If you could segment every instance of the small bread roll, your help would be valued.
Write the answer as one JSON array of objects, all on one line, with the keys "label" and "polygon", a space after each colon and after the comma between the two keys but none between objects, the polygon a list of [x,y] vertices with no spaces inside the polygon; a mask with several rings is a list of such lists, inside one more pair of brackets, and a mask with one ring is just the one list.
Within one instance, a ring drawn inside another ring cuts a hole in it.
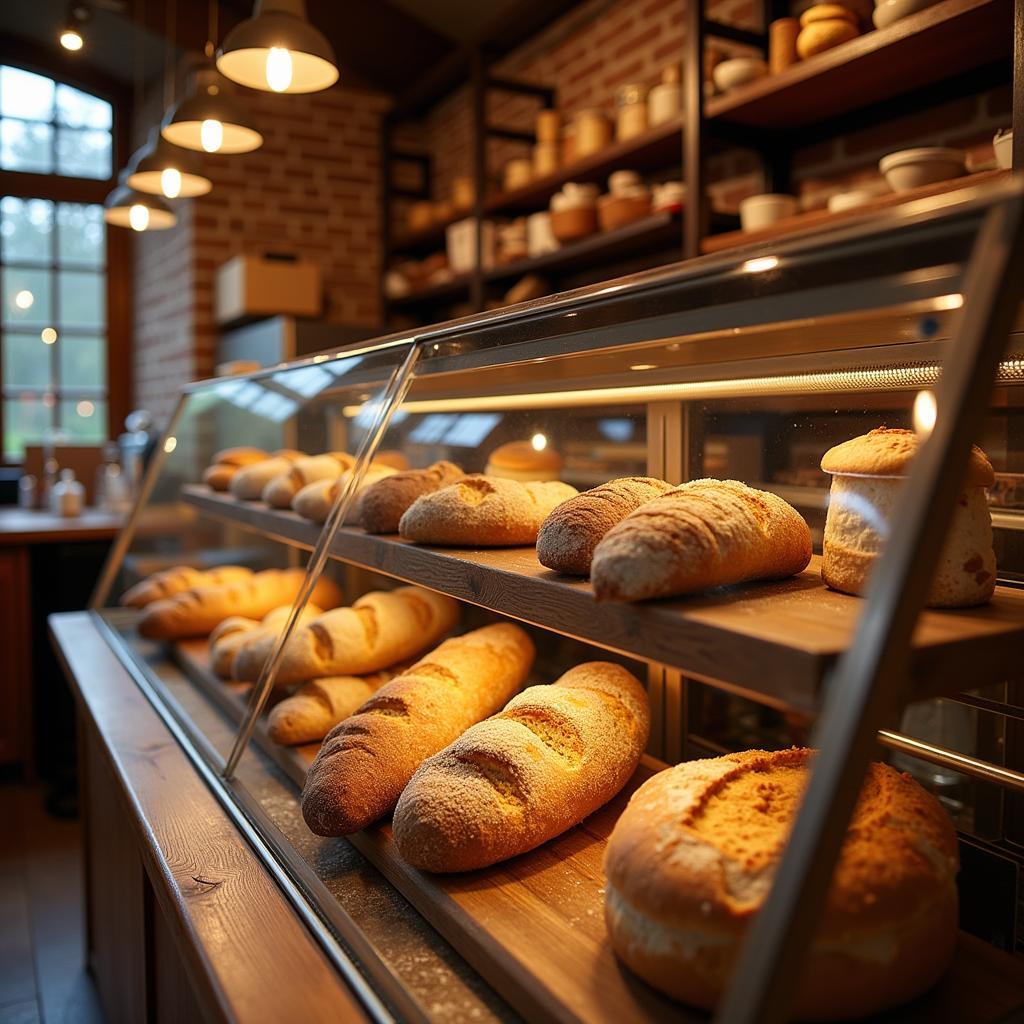
[{"label": "small bread roll", "polygon": [[[292,501],[292,509],[304,518],[320,524],[325,523],[332,510],[340,492],[347,485],[352,471],[346,471],[333,480],[322,479],[313,482],[300,489],[295,495]],[[389,466],[373,463],[365,471],[347,512],[344,524],[353,524],[358,521],[359,497],[366,489],[378,481],[395,474],[396,470]]]},{"label": "small bread roll", "polygon": [[333,481],[337,479],[341,473],[352,468],[354,461],[353,457],[342,452],[305,457],[296,461],[286,470],[271,479],[262,491],[262,500],[272,507],[284,509],[290,508],[297,492],[314,481],[323,480]]},{"label": "small bread roll", "polygon": [[535,449],[531,441],[513,441],[502,445],[492,451],[484,471],[486,475],[525,482],[538,481],[557,481],[561,474],[563,463],[561,456],[552,448],[547,446],[540,450]]},{"label": "small bread roll", "polygon": [[229,490],[239,500],[259,500],[266,485],[276,476],[287,471],[292,464],[305,457],[304,453],[291,450],[281,450],[269,458],[241,467],[230,481]]}]

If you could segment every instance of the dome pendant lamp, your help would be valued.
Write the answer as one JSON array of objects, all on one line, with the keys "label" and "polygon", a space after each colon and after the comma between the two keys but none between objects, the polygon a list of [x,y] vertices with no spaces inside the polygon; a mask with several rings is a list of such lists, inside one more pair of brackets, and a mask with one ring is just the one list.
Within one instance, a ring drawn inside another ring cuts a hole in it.
[{"label": "dome pendant lamp", "polygon": [[212,180],[202,173],[199,159],[193,152],[171,144],[160,133],[159,129],[154,129],[147,144],[136,152],[128,164],[126,182],[128,186],[139,191],[169,199],[188,198],[204,195],[212,190]]},{"label": "dome pendant lamp", "polygon": [[237,103],[224,91],[219,75],[211,68],[202,68],[196,72],[194,92],[179,103],[166,114],[161,130],[162,137],[175,146],[206,153],[238,154],[253,151],[262,145],[263,137]]},{"label": "dome pendant lamp", "polygon": [[217,68],[227,78],[246,87],[277,93],[309,93],[327,89],[339,79],[339,73],[333,48],[324,36],[306,20],[306,0],[256,0],[253,17],[242,22],[227,34],[217,56]]},{"label": "dome pendant lamp", "polygon": [[140,192],[130,187],[125,181],[125,172],[121,172],[119,185],[108,195],[104,203],[104,221],[110,225],[130,228],[138,232],[167,229],[173,227],[177,221],[177,217],[167,204],[160,198]]}]

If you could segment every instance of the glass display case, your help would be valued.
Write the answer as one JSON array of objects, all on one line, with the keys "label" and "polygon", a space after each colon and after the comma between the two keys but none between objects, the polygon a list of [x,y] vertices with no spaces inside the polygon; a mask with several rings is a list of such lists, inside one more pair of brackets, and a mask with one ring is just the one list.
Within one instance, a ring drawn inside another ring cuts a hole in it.
[{"label": "glass display case", "polygon": [[[987,252],[977,241],[994,210],[1020,201],[1021,189],[1009,187],[905,206],[823,236],[792,239],[774,248],[706,258],[406,335],[343,348],[247,376],[189,385],[147,476],[140,505],[116,547],[94,600],[94,613],[117,652],[345,973],[381,1019],[678,1020],[681,1008],[616,967],[603,930],[601,850],[629,791],[663,764],[753,747],[775,749],[807,743],[837,661],[850,644],[866,601],[825,587],[819,559],[830,483],[819,462],[828,448],[882,425],[928,432],[934,420],[933,392],[972,302],[971,282]],[[575,663],[597,659],[621,662],[646,683],[652,714],[651,740],[637,779],[602,812],[534,852],[469,876],[430,876],[404,866],[385,823],[343,839],[320,839],[307,830],[299,809],[300,787],[320,744],[279,745],[267,727],[268,710],[289,691],[274,680],[282,648],[324,578],[334,581],[345,605],[370,591],[411,584],[454,598],[461,608],[457,632],[505,618],[525,626],[538,649],[530,680],[549,683]],[[1024,339],[1017,316],[997,369],[980,444],[995,467],[996,483],[988,492],[999,578],[993,601],[975,608],[923,611],[912,643],[906,708],[878,734],[879,753],[937,794],[959,828],[962,944],[943,989],[907,1008],[902,1020],[952,1020],[964,1007],[949,991],[977,988],[979,971],[996,980],[985,1020],[1021,1008],[1004,953],[1024,952],[1022,660],[1024,599]],[[809,523],[816,552],[807,570],[788,580],[741,585],[694,596],[632,603],[597,602],[587,580],[561,576],[539,564],[534,547],[435,547],[361,529],[356,518],[360,488],[378,467],[421,469],[445,459],[468,473],[503,474],[490,457],[508,442],[520,442],[526,465],[511,474],[549,473],[581,491],[623,476],[652,476],[675,484],[704,477],[739,480],[785,498]],[[143,639],[138,609],[118,605],[120,594],[151,573],[177,566],[299,569],[283,598],[282,632],[249,682],[217,677],[207,636]],[[203,479],[217,452],[244,446],[314,455],[331,452],[352,455],[317,517],[214,488]],[[1005,301],[1019,302],[1018,284],[1000,270]]]}]

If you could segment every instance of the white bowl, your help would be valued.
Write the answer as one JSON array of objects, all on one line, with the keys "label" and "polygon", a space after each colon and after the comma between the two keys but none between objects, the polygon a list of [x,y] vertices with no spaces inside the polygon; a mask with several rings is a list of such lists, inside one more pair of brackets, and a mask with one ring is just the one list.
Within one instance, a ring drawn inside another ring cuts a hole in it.
[{"label": "white bowl", "polygon": [[889,189],[880,182],[878,186],[869,186],[834,194],[828,198],[827,206],[828,212],[838,212],[856,207],[876,198],[880,195],[889,193]]},{"label": "white bowl", "polygon": [[934,5],[939,0],[878,0],[872,15],[872,20],[876,29],[882,29],[907,16]]},{"label": "white bowl", "polygon": [[923,147],[894,152],[882,158],[879,163],[879,169],[893,191],[902,191],[966,175],[965,153],[961,150],[941,147]]},{"label": "white bowl", "polygon": [[791,195],[779,194],[762,194],[746,198],[739,203],[739,211],[742,230],[747,232],[756,231],[768,227],[783,218],[794,215],[798,209],[797,199]]},{"label": "white bowl", "polygon": [[1011,169],[1013,156],[1013,132],[1011,130],[997,133],[993,140],[996,162],[1000,169]]},{"label": "white bowl", "polygon": [[715,66],[713,72],[713,82],[720,92],[725,92],[751,82],[768,74],[768,65],[763,59],[750,57],[741,57],[723,61]]}]

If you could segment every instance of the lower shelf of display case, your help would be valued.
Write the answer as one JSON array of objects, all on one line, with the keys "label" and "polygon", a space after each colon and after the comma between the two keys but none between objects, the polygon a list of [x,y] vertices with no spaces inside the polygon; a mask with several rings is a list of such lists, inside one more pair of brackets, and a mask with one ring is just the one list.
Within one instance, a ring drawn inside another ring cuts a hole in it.
[{"label": "lower shelf of display case", "polygon": [[[610,832],[633,792],[665,764],[647,757],[622,793],[580,825],[529,853],[484,870],[458,875],[430,875],[409,867],[398,854],[387,822],[347,838],[416,909],[526,1020],[541,1022],[612,1021],[619,1023],[708,1021],[708,1015],[670,1001],[622,968],[613,954],[605,932],[603,855]],[[1012,957],[961,931],[954,963],[942,981],[924,997],[876,1020],[904,1024],[995,1024],[1024,1009],[1024,979]],[[224,683],[210,671],[207,641],[198,639],[169,646],[169,653],[183,671],[235,721],[241,721],[252,684]],[[319,744],[290,748],[275,745],[261,725],[254,733],[255,741],[300,789]]]},{"label": "lower shelf of display case", "polygon": [[[462,601],[647,662],[664,665],[707,682],[780,707],[812,712],[819,706],[825,677],[852,639],[864,601],[829,589],[822,582],[817,558],[801,575],[782,581],[738,586],[688,598],[625,604],[596,601],[588,581],[558,575],[541,566],[532,547],[466,550],[415,545],[393,536],[374,536],[355,528],[343,528],[336,537],[330,554],[338,560],[451,595]],[[998,586],[993,602],[980,608],[925,611],[918,621],[911,665],[911,700],[946,695],[1024,674],[1024,660],[1018,656],[1024,639],[1024,590]],[[183,488],[183,499],[204,513],[304,548],[313,548],[322,528],[290,512],[274,510],[259,502],[243,502],[196,484]]]}]

